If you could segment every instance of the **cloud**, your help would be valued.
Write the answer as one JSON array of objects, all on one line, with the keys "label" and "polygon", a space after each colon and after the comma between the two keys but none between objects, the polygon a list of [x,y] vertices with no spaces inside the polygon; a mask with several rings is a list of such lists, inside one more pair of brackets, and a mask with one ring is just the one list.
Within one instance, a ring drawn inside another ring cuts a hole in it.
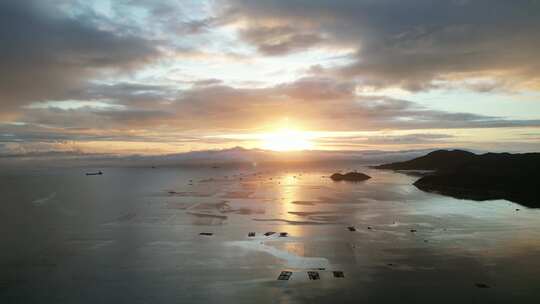
[{"label": "cloud", "polygon": [[67,98],[72,90],[82,87],[88,79],[96,76],[98,72],[108,70],[127,70],[132,69],[158,56],[159,52],[150,41],[130,34],[116,32],[98,27],[92,16],[84,15],[73,17],[68,16],[52,3],[48,6],[39,1],[14,1],[8,0],[0,3],[0,81],[0,99],[4,110],[34,101]]},{"label": "cloud", "polygon": [[80,95],[99,100],[107,100],[111,106],[99,107],[88,105],[72,108],[59,108],[54,104],[27,109],[20,118],[21,122],[61,129],[79,128],[105,130],[152,130],[166,133],[173,132],[184,132],[196,130],[207,132],[235,132],[279,127],[279,123],[286,118],[294,122],[301,122],[305,128],[312,130],[328,130],[337,131],[394,129],[398,130],[454,128],[491,128],[540,126],[540,120],[531,119],[523,120],[469,113],[451,112],[430,109],[409,100],[357,94],[353,83],[334,79],[314,77],[264,88],[237,88],[221,84],[205,85],[195,85],[182,91],[173,88],[131,83],[101,86],[96,86]]},{"label": "cloud", "polygon": [[111,101],[117,104],[129,106],[138,106],[155,108],[160,103],[168,101],[178,90],[176,87],[168,85],[150,84],[135,82],[118,82],[114,84],[91,84],[77,91],[72,91],[70,95],[71,99],[84,100],[102,100]]},{"label": "cloud", "polygon": [[377,164],[405,160],[420,156],[433,150],[429,149],[394,152],[390,151],[318,151],[290,152],[286,153],[256,149],[246,149],[239,147],[235,147],[227,149],[197,151],[180,153],[172,153],[164,155],[140,155],[136,154],[124,155],[101,153],[88,153],[78,150],[50,151],[26,151],[22,153],[4,153],[0,144],[0,164],[6,167],[13,166],[30,166],[34,168],[44,166],[45,162],[47,167],[56,166],[67,166],[71,167],[78,166],[146,166],[212,166],[218,164],[228,166],[232,165],[247,164],[251,165],[255,163],[260,165],[269,164],[273,166],[279,163],[288,164],[294,163],[299,164],[303,163],[308,164],[347,161],[352,161],[364,164]]},{"label": "cloud", "polygon": [[100,108],[85,106],[80,108],[70,109],[64,109],[53,107],[26,110],[20,119],[26,124],[39,125],[59,130],[81,129],[92,129],[106,131],[122,130],[126,131],[133,128],[142,129],[146,128],[150,126],[155,129],[159,129],[159,124],[165,124],[174,118],[174,112],[166,111],[158,109],[140,108],[133,107],[121,109]]},{"label": "cloud", "polygon": [[282,84],[277,87],[278,90],[282,90],[286,95],[292,98],[306,100],[338,100],[354,98],[355,83],[343,81],[335,81],[334,79],[317,77],[304,77],[306,78],[301,78],[291,83]]},{"label": "cloud", "polygon": [[[540,27],[540,3],[536,1],[520,0],[511,2],[502,0],[446,1],[434,3],[430,0],[414,0],[410,1],[384,0],[379,1],[361,0],[326,1],[320,0],[280,0],[258,1],[228,0],[224,13],[230,20],[247,20],[260,24],[268,23],[281,25],[277,30],[256,27],[249,31],[250,35],[240,35],[249,43],[257,47],[262,54],[273,55],[308,49],[318,44],[335,45],[346,45],[357,49],[354,61],[331,71],[348,79],[353,78],[366,85],[383,88],[394,86],[413,91],[426,90],[437,86],[437,82],[469,77],[473,75],[486,75],[516,86],[540,88],[540,75],[537,51],[540,47],[540,36],[536,35]],[[278,52],[270,52],[264,48],[265,42],[306,32],[313,33],[325,39],[315,39],[312,43],[298,44],[293,47],[277,48]]]},{"label": "cloud", "polygon": [[209,86],[221,84],[223,83],[223,81],[219,79],[211,78],[209,79],[196,80],[192,82],[195,86]]},{"label": "cloud", "polygon": [[[150,1],[113,1],[108,5],[83,1],[10,1],[0,1],[0,149],[28,144],[52,146],[94,142],[171,143],[170,150],[196,143],[227,146],[233,142],[212,135],[265,131],[279,128],[286,119],[302,129],[324,131],[357,131],[406,130],[414,133],[356,138],[328,140],[330,144],[360,147],[378,145],[442,144],[455,141],[452,129],[468,129],[540,127],[540,120],[533,111],[523,111],[535,96],[521,96],[528,101],[506,115],[507,104],[497,95],[491,115],[467,113],[467,105],[447,106],[460,111],[441,111],[413,102],[422,98],[414,92],[442,88],[455,91],[446,100],[456,99],[462,89],[494,95],[505,91],[525,92],[540,89],[540,62],[537,54],[540,47],[540,3],[533,1],[478,0],[474,1],[390,0],[337,0],[277,0],[257,1],[227,0],[206,2]],[[395,87],[413,92],[393,96],[411,96],[403,99],[380,95],[403,91]],[[447,129],[447,137],[432,134],[432,129]],[[533,141],[516,134],[511,140]]]},{"label": "cloud", "polygon": [[249,43],[256,46],[257,50],[261,53],[266,55],[273,56],[281,55],[291,53],[300,50],[308,49],[320,44],[325,40],[318,33],[312,32],[302,32],[293,27],[288,25],[266,26],[253,24],[244,29],[240,30],[240,36]]}]

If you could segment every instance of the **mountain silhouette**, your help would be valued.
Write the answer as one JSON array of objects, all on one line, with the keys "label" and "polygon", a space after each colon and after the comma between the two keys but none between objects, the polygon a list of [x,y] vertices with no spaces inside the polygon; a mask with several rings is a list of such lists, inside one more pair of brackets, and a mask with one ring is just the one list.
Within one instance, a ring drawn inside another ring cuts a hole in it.
[{"label": "mountain silhouette", "polygon": [[458,150],[437,150],[420,157],[407,161],[391,163],[374,167],[380,169],[405,170],[442,170],[454,168],[464,163],[474,159],[477,155],[468,151]]},{"label": "mountain silhouette", "polygon": [[433,170],[434,172],[418,179],[413,185],[424,191],[438,193],[462,199],[484,200],[505,199],[530,207],[540,207],[540,153],[511,154],[507,153],[489,153],[478,155],[470,152],[459,150],[449,151],[445,150],[438,150],[421,157],[407,161],[382,165],[375,167],[381,169],[404,170]]}]

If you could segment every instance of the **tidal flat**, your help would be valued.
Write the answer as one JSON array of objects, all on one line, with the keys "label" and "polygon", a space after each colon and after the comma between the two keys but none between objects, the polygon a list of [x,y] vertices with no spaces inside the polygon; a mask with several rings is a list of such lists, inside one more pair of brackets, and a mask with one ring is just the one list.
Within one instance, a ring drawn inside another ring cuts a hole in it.
[{"label": "tidal flat", "polygon": [[[2,238],[0,254],[0,303],[362,303],[534,303],[540,300],[540,209],[528,208],[505,200],[483,201],[462,200],[422,191],[413,186],[416,176],[358,166],[353,163],[331,166],[280,168],[257,166],[210,168],[73,168],[8,170],[0,173],[0,223]],[[328,177],[337,170],[362,172],[372,177],[362,182],[333,181]],[[102,170],[104,175],[86,176],[84,172]],[[277,280],[282,271],[288,272],[285,280]]]}]

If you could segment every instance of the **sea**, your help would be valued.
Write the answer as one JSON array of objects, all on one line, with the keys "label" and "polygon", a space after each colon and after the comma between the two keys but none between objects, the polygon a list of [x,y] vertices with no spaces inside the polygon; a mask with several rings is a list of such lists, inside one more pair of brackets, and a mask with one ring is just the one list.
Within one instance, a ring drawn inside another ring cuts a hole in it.
[{"label": "sea", "polygon": [[[540,209],[532,209],[505,200],[485,201],[460,200],[434,193],[423,192],[412,185],[419,175],[374,169],[353,163],[303,166],[269,165],[160,167],[32,168],[0,170],[0,303],[287,303],[540,303]],[[334,182],[329,177],[333,172],[356,171],[370,175],[371,179],[361,182]],[[102,175],[85,175],[102,170]]]}]

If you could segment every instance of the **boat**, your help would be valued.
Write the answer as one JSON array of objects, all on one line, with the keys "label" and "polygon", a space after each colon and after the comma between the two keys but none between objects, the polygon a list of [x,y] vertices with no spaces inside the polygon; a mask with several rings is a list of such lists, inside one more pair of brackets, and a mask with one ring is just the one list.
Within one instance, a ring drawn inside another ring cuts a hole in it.
[{"label": "boat", "polygon": [[102,171],[97,171],[99,172],[87,172],[86,174],[87,176],[98,175],[103,175]]}]

